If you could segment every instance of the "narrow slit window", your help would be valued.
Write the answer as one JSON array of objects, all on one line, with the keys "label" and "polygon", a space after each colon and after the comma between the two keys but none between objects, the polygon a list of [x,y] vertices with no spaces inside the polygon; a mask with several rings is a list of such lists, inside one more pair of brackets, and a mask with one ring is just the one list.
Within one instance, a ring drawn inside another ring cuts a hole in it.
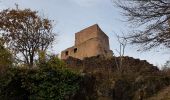
[{"label": "narrow slit window", "polygon": [[66,57],[68,55],[68,51],[66,51],[65,53]]},{"label": "narrow slit window", "polygon": [[77,51],[77,48],[74,48],[74,53],[78,52]]}]

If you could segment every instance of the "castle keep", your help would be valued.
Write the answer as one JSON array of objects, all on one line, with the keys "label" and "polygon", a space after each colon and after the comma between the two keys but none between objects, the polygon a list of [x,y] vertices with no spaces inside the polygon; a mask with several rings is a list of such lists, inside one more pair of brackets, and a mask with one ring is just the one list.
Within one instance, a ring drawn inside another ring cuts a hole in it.
[{"label": "castle keep", "polygon": [[89,27],[80,31],[80,32],[75,33],[75,45],[61,52],[61,59],[67,59],[69,56],[72,57],[80,59],[82,59],[86,57],[98,56],[111,57],[113,54],[111,50],[110,51],[109,43],[109,39],[107,35],[103,32],[97,24],[94,25]]}]

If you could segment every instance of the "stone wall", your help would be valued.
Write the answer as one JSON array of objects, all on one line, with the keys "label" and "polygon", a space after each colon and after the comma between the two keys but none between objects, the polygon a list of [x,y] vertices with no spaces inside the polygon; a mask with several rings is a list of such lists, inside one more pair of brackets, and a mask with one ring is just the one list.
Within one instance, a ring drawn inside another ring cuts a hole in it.
[{"label": "stone wall", "polygon": [[89,57],[101,55],[107,57],[111,57],[112,55],[112,51],[110,50],[109,43],[109,39],[107,35],[100,29],[98,25],[94,25],[92,26],[91,26],[75,34],[75,45],[63,51],[62,51],[61,55],[61,59],[66,59],[70,56],[75,58],[82,59],[86,57]]},{"label": "stone wall", "polygon": [[[100,57],[95,56],[97,57],[84,58],[86,59],[82,60],[70,57],[68,59],[64,60],[68,68],[69,69],[82,74],[82,75],[91,77],[92,79],[87,80],[83,83],[78,95],[75,96],[80,98],[71,100],[80,100],[82,97],[82,100],[140,100],[138,99],[130,99],[133,94],[134,98],[139,97],[138,92],[138,88],[139,90],[142,88],[146,86],[151,87],[158,86],[162,86],[164,85],[159,85],[159,81],[164,82],[164,81],[157,79],[157,76],[155,79],[157,80],[156,83],[151,84],[149,83],[148,85],[148,81],[153,79],[148,79],[150,76],[154,78],[156,75],[159,75],[159,69],[151,64],[144,60],[137,59],[130,57],[112,57],[108,59],[98,56]],[[121,65],[122,74],[119,73],[121,73],[118,68],[119,64],[122,59],[122,67]],[[86,97],[95,97],[98,99],[83,99]],[[135,88],[137,90],[131,90]],[[149,92],[144,92],[146,93],[150,93],[151,91]]]},{"label": "stone wall", "polygon": [[81,43],[85,42],[90,39],[98,37],[98,25],[94,25],[92,26],[82,30],[79,32],[75,33],[75,44],[76,46],[81,44]]}]

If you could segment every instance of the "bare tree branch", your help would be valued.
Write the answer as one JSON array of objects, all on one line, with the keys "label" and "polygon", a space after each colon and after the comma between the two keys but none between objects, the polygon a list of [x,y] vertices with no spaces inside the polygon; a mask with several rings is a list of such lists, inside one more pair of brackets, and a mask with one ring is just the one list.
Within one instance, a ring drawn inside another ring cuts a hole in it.
[{"label": "bare tree branch", "polygon": [[[123,14],[127,19],[127,21],[131,23],[132,27],[133,25],[135,29],[136,28],[141,29],[136,31],[135,31],[126,36],[125,38],[131,40],[131,43],[134,44],[141,45],[143,48],[143,50],[148,50],[156,47],[163,46],[170,48],[170,1],[168,0],[128,0],[130,1],[124,0],[116,0],[115,4],[120,8],[123,10]],[[140,30],[143,29],[142,31]]]}]

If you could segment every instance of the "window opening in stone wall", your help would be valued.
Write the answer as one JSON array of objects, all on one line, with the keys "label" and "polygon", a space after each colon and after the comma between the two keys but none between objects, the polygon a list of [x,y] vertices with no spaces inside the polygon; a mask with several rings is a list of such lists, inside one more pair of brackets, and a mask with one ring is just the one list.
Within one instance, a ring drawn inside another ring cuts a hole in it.
[{"label": "window opening in stone wall", "polygon": [[74,48],[74,53],[78,52],[77,51],[77,48]]},{"label": "window opening in stone wall", "polygon": [[66,57],[68,55],[68,51],[66,51],[65,53]]}]

